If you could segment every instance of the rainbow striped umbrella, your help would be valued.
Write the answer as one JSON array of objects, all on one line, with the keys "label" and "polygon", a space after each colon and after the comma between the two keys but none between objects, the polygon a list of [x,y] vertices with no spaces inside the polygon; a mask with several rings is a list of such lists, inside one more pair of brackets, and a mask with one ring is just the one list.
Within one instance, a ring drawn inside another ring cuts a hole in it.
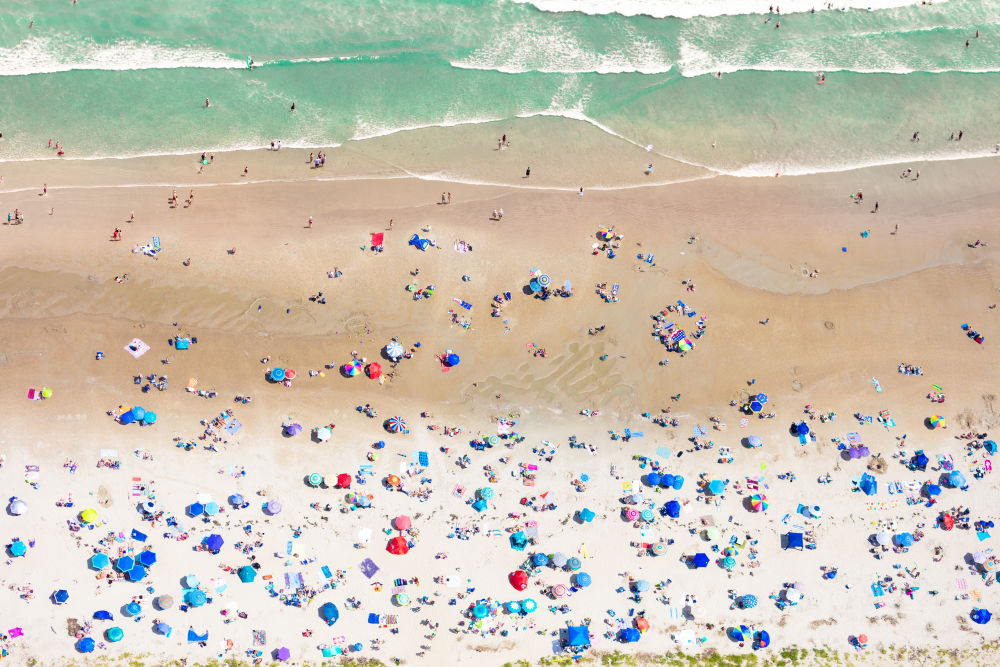
[{"label": "rainbow striped umbrella", "polygon": [[395,416],[386,421],[386,430],[393,434],[405,432],[406,428],[405,422],[400,416]]},{"label": "rainbow striped umbrella", "polygon": [[750,497],[750,503],[752,508],[756,511],[766,511],[768,507],[766,496],[762,494],[755,494]]}]

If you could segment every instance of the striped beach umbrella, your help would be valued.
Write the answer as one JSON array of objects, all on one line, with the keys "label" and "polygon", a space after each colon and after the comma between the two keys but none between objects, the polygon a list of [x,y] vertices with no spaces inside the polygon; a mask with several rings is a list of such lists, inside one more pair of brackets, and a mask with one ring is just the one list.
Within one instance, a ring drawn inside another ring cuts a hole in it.
[{"label": "striped beach umbrella", "polygon": [[405,431],[406,427],[405,421],[400,416],[394,416],[387,420],[385,428],[391,433],[397,434]]},{"label": "striped beach umbrella", "polygon": [[536,278],[536,282],[542,287],[548,287],[551,283],[551,279],[549,275],[545,274],[541,274]]},{"label": "striped beach umbrella", "polygon": [[576,557],[570,557],[567,562],[568,569],[574,571],[579,570],[582,566],[580,559]]},{"label": "striped beach umbrella", "polygon": [[567,593],[567,587],[562,584],[557,584],[552,588],[552,593],[554,597],[559,598],[564,597]]},{"label": "striped beach umbrella", "polygon": [[937,428],[946,426],[946,421],[944,417],[940,415],[937,415],[930,417],[929,422],[933,428]]},{"label": "striped beach umbrella", "polygon": [[499,442],[499,437],[496,435],[490,435],[487,439],[487,443],[492,447],[497,445]]},{"label": "striped beach umbrella", "polygon": [[766,511],[768,507],[768,503],[765,495],[761,494],[753,494],[750,498],[750,503],[752,508],[756,511]]},{"label": "striped beach umbrella", "polygon": [[654,513],[652,510],[647,508],[642,510],[640,514],[642,520],[648,522],[652,522],[654,519]]},{"label": "striped beach umbrella", "polygon": [[736,563],[735,559],[731,556],[728,556],[723,559],[722,564],[727,570],[731,570],[735,567]]},{"label": "striped beach umbrella", "polygon": [[160,610],[164,610],[168,609],[172,607],[174,602],[172,597],[169,595],[160,595],[155,598],[154,601],[155,606]]},{"label": "striped beach umbrella", "polygon": [[635,521],[639,519],[641,513],[637,509],[633,508],[628,508],[625,512],[625,516],[628,521]]},{"label": "striped beach umbrella", "polygon": [[652,554],[656,556],[661,556],[666,554],[667,550],[667,546],[666,542],[660,541],[653,544],[651,548]]},{"label": "striped beach umbrella", "polygon": [[271,370],[270,375],[271,380],[277,382],[283,381],[285,378],[285,370],[281,368],[275,368]]},{"label": "striped beach umbrella", "polygon": [[477,493],[480,498],[484,500],[490,500],[494,495],[494,490],[490,487],[484,487],[479,489],[478,489]]},{"label": "striped beach umbrella", "polygon": [[308,482],[311,486],[315,487],[320,486],[323,482],[323,476],[317,472],[309,473]]}]

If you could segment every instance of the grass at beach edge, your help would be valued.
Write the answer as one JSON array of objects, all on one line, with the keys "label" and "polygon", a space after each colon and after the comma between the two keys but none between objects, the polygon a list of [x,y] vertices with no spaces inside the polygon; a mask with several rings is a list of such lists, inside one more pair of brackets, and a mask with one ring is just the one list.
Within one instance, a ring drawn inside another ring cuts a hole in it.
[{"label": "grass at beach edge", "polygon": [[[545,657],[535,661],[517,660],[504,663],[504,667],[568,667],[575,664],[615,667],[642,667],[648,665],[661,665],[669,667],[825,667],[831,665],[856,665],[881,664],[890,661],[910,665],[978,665],[997,664],[1000,643],[994,642],[976,648],[958,649],[938,649],[891,646],[881,651],[849,652],[835,651],[825,647],[808,649],[791,647],[774,652],[723,654],[711,649],[700,653],[634,654],[619,652],[591,652],[576,659],[568,657]],[[204,661],[175,660],[164,661],[153,656],[126,654],[116,658],[106,656],[95,659],[88,658],[86,665],[103,665],[110,667],[251,667],[252,662],[235,658],[215,659]],[[306,660],[302,664],[307,666],[368,667],[388,667],[387,663],[374,658],[343,658],[315,661]],[[49,664],[29,658],[25,664],[40,667]],[[73,659],[60,664],[70,667],[82,666]],[[268,661],[263,664],[276,665],[281,663]]]}]

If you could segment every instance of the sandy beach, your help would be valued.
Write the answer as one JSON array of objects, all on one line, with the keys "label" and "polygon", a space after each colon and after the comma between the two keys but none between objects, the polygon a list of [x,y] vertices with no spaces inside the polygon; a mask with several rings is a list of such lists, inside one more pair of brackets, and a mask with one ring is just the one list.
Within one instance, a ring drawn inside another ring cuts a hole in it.
[{"label": "sandy beach", "polygon": [[[146,664],[219,659],[314,665],[348,658],[414,665],[502,664],[573,655],[735,655],[773,661],[790,648],[829,651],[855,663],[992,664],[997,622],[977,623],[995,605],[997,555],[990,536],[997,488],[987,443],[1000,435],[997,389],[999,159],[918,162],[807,176],[736,178],[660,158],[650,175],[642,147],[620,147],[596,161],[583,123],[576,154],[548,155],[506,126],[417,130],[330,150],[326,167],[314,168],[305,149],[239,151],[113,160],[3,162],[0,201],[13,218],[0,231],[1,480],[8,510],[0,517],[2,644],[11,664],[80,664],[138,656]],[[419,168],[432,162],[482,174],[478,185]],[[135,574],[117,560],[149,550],[156,561]],[[679,329],[687,351],[668,351],[663,342]],[[514,146],[497,152],[493,135],[508,131]],[[546,119],[531,119],[530,132],[544,136]]]}]

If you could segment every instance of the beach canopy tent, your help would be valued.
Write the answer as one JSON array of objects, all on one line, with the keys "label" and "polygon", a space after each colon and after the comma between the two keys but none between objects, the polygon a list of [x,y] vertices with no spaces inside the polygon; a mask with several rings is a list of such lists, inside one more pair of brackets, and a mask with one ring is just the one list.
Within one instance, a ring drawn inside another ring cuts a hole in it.
[{"label": "beach canopy tent", "polygon": [[324,621],[329,625],[333,625],[339,618],[339,610],[335,604],[331,602],[327,602],[322,605],[320,609],[320,614]]},{"label": "beach canopy tent", "polygon": [[631,643],[638,642],[641,636],[640,630],[633,628],[624,628],[618,632],[618,640],[624,643]]},{"label": "beach canopy tent", "polygon": [[870,496],[877,494],[877,481],[872,475],[865,473],[860,480],[859,487],[865,494]]},{"label": "beach canopy tent", "polygon": [[977,624],[987,624],[991,619],[991,612],[984,608],[975,608],[971,614],[971,619]]},{"label": "beach canopy tent", "polygon": [[89,653],[94,651],[96,644],[95,640],[89,637],[84,637],[77,643],[77,650],[83,653]]},{"label": "beach canopy tent", "polygon": [[585,507],[579,514],[581,520],[587,523],[591,522],[597,515],[591,510]]},{"label": "beach canopy tent", "polygon": [[697,568],[703,568],[707,567],[710,561],[709,557],[704,553],[699,552],[695,554],[692,558],[692,564]]},{"label": "beach canopy tent", "polygon": [[256,579],[257,571],[252,567],[248,565],[245,565],[238,570],[238,576],[242,583],[252,583]]},{"label": "beach canopy tent", "polygon": [[590,641],[589,630],[587,626],[567,626],[566,644],[569,646],[577,646],[584,647],[590,645]]},{"label": "beach canopy tent", "polygon": [[414,235],[409,239],[409,245],[416,247],[421,251],[425,251],[429,245],[429,240],[421,238],[416,234],[412,234]]},{"label": "beach canopy tent", "polygon": [[522,570],[517,570],[510,573],[508,579],[510,584],[515,590],[522,591],[526,589],[528,584],[528,576],[526,572]]},{"label": "beach canopy tent", "polygon": [[785,549],[804,549],[804,535],[800,532],[790,532],[785,535],[786,540]]},{"label": "beach canopy tent", "polygon": [[678,518],[681,510],[681,506],[679,502],[675,500],[670,500],[672,501],[667,502],[665,506],[666,515],[672,518]]}]

